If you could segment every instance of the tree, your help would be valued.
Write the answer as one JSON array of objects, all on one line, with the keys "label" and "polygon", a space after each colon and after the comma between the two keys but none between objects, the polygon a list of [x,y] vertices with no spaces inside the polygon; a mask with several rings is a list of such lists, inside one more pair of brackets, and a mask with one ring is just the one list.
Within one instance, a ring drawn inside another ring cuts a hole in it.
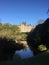
[{"label": "tree", "polygon": [[23,20],[22,24],[26,25],[26,21],[24,22]]},{"label": "tree", "polygon": [[12,25],[11,28],[12,31],[16,33],[20,32],[20,30],[18,26],[16,25]]},{"label": "tree", "polygon": [[[44,23],[40,24],[37,25],[35,29],[30,32],[27,37],[27,42],[31,49],[34,53],[34,55],[36,55],[43,52],[47,51],[49,48],[49,17]],[[40,45],[46,45],[44,46],[48,49],[42,51],[38,48]]]},{"label": "tree", "polygon": [[1,22],[0,23],[0,30],[4,29],[3,28],[3,26]]},{"label": "tree", "polygon": [[38,24],[40,24],[44,23],[44,20],[40,20],[39,19]]},{"label": "tree", "polygon": [[3,29],[7,29],[6,30],[10,29],[11,25],[12,24],[6,23],[3,25]]}]

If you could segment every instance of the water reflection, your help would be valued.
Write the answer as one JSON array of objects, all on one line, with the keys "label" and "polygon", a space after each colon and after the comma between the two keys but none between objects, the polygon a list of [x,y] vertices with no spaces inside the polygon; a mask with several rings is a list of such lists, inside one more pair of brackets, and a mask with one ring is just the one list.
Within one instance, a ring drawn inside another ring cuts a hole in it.
[{"label": "water reflection", "polygon": [[31,50],[29,49],[31,48],[27,48],[24,52],[24,50],[16,51],[17,56],[18,55],[23,59],[25,59],[33,56],[33,54]]}]

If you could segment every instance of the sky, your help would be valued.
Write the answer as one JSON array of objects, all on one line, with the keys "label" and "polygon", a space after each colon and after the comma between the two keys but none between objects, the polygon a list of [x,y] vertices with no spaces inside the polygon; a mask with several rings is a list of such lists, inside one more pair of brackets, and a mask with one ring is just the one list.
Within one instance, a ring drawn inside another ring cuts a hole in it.
[{"label": "sky", "polygon": [[36,25],[38,24],[38,20],[45,20],[49,17],[47,13],[47,11],[49,7],[49,0],[0,0],[0,22],[5,23],[16,24],[20,25],[18,24],[21,24],[24,20],[27,24]]}]

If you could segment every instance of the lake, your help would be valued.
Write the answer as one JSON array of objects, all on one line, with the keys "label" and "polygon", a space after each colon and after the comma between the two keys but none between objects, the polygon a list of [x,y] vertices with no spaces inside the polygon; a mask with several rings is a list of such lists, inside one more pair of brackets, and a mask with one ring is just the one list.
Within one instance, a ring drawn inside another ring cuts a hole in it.
[{"label": "lake", "polygon": [[26,50],[24,50],[16,51],[15,54],[19,55],[22,59],[26,59],[32,57],[33,56],[33,52],[29,49],[31,48],[26,48]]}]

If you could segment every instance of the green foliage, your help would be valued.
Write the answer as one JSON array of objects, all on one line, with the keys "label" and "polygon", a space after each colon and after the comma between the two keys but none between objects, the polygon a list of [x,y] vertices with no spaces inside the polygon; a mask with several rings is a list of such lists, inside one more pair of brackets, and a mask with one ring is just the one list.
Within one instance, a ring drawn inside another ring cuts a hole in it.
[{"label": "green foliage", "polygon": [[3,26],[1,22],[0,23],[0,30],[4,29],[3,28]]},{"label": "green foliage", "polygon": [[47,50],[46,46],[42,44],[38,46],[38,49],[41,51]]},{"label": "green foliage", "polygon": [[16,25],[12,25],[8,23],[2,24],[1,22],[0,25],[0,37],[5,38],[3,37],[15,39],[17,40],[20,39],[24,41],[26,41],[27,37],[27,34],[25,33],[20,33],[20,28]]},{"label": "green foliage", "polygon": [[[27,42],[31,49],[34,53],[34,55],[38,55],[36,54],[42,53],[48,50],[49,48],[49,18],[45,21],[43,22],[45,23],[39,24],[38,24],[34,30],[30,30],[32,31],[28,34],[27,38]],[[46,48],[43,46],[44,44],[46,47]],[[44,48],[45,48],[45,49],[44,50]]]},{"label": "green foliage", "polygon": [[10,38],[16,39],[18,36],[17,36],[20,32],[20,30],[18,26],[16,25],[12,25],[8,23],[2,24],[1,22],[0,25],[0,37],[5,38],[3,37]]},{"label": "green foliage", "polygon": [[14,25],[12,25],[11,28],[12,31],[16,33],[19,32],[20,32],[20,30],[18,26]]},{"label": "green foliage", "polygon": [[22,40],[25,41],[27,40],[27,35],[25,33],[22,37]]},{"label": "green foliage", "polygon": [[3,29],[7,29],[6,30],[10,29],[11,25],[12,24],[6,23],[4,24],[3,25]]}]

